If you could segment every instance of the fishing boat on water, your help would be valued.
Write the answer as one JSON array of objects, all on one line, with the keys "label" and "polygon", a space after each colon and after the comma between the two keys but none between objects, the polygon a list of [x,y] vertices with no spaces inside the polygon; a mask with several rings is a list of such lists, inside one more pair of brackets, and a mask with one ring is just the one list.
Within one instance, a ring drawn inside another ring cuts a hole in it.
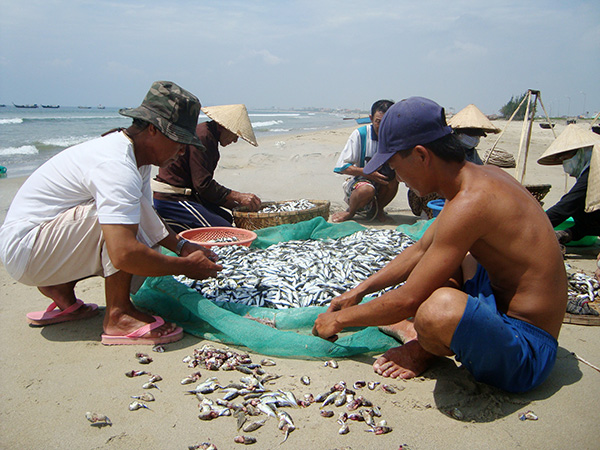
[{"label": "fishing boat on water", "polygon": [[60,108],[60,105],[47,105],[41,104],[42,108],[48,108],[55,109]]},{"label": "fishing boat on water", "polygon": [[368,117],[361,117],[357,118],[349,117],[344,117],[343,120],[355,120],[357,124],[367,124],[371,123],[371,121],[370,117],[366,116]]},{"label": "fishing boat on water", "polygon": [[78,109],[91,109],[91,106],[78,106]]},{"label": "fishing boat on water", "polygon": [[18,105],[13,103],[13,105],[17,108],[38,108],[38,105],[36,104],[30,104]]},{"label": "fishing boat on water", "polygon": [[104,106],[100,104],[97,106],[97,109],[105,109],[105,106]]}]

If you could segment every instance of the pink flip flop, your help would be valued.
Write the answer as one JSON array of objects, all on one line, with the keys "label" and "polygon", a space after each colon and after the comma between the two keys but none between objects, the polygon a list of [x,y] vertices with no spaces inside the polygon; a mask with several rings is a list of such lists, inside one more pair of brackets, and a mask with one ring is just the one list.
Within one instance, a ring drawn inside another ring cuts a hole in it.
[{"label": "pink flip flop", "polygon": [[147,324],[127,335],[118,336],[102,334],[102,344],[107,345],[116,345],[151,344],[149,345],[166,344],[180,340],[183,336],[183,330],[180,326],[170,333],[165,335],[154,337],[142,337],[162,325],[166,322],[160,316],[152,316],[155,318],[155,322]]},{"label": "pink flip flop", "polygon": [[[45,311],[30,312],[26,316],[29,324],[35,326],[42,326],[59,323],[89,318],[98,314],[98,306],[92,303],[86,304],[78,298],[75,303],[64,310],[60,310],[54,301]],[[78,314],[72,314],[84,305],[90,308],[87,312],[82,312]]]}]

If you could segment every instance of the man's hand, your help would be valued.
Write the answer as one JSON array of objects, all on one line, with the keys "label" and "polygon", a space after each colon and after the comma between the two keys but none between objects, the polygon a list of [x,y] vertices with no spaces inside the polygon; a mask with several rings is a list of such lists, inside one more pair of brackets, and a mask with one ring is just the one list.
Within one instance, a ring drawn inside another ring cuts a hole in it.
[{"label": "man's hand", "polygon": [[327,313],[333,312],[356,305],[360,302],[362,298],[353,293],[352,289],[351,291],[346,292],[332,300],[328,309],[327,308]]},{"label": "man's hand", "polygon": [[[208,257],[206,251],[213,253],[205,249],[191,252],[186,256],[181,256],[189,262],[189,266],[182,274],[194,279],[203,279],[211,277],[216,277],[219,271],[223,269],[222,265],[217,264],[210,259],[210,253]],[[187,243],[184,248],[189,245]]]},{"label": "man's hand", "polygon": [[377,171],[367,175],[365,173],[364,177],[377,184],[382,185],[388,185],[389,183],[388,178],[379,172]]},{"label": "man's hand", "polygon": [[252,193],[241,193],[233,190],[230,194],[230,198],[238,205],[247,207],[251,211],[258,211],[262,203],[259,197]]},{"label": "man's hand", "polygon": [[181,252],[181,256],[184,257],[189,255],[194,252],[199,251],[203,253],[209,259],[214,262],[218,261],[219,258],[218,255],[211,250],[192,241],[187,241],[184,245]]},{"label": "man's hand", "polygon": [[315,321],[312,332],[313,335],[319,337],[329,341],[334,342],[338,339],[337,333],[343,329],[338,329],[337,321],[336,323],[335,318],[335,313],[327,312],[319,315]]}]

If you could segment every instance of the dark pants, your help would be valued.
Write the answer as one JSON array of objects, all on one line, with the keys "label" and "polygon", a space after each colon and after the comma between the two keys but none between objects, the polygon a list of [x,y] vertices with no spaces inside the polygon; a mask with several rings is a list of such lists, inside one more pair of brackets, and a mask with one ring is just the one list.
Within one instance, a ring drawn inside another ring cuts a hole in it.
[{"label": "dark pants", "polygon": [[229,212],[219,206],[213,205],[204,205],[190,201],[164,201],[154,199],[154,206],[157,212],[170,227],[177,233],[190,229],[215,226],[233,227],[233,218]]}]

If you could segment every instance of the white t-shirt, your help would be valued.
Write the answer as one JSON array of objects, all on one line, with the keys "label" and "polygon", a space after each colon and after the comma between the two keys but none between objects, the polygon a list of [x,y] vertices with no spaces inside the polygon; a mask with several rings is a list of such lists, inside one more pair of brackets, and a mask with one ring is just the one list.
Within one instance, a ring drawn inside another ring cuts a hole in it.
[{"label": "white t-shirt", "polygon": [[35,171],[24,183],[15,196],[9,209],[4,223],[0,230],[0,257],[10,275],[17,280],[23,275],[40,225],[53,219],[62,213],[78,205],[94,201],[98,212],[98,216],[100,224],[140,224],[140,200],[144,196],[151,202],[151,193],[150,182],[151,166],[137,167],[133,145],[130,139],[122,132],[116,132],[66,149],[49,160]]},{"label": "white t-shirt", "polygon": [[[373,126],[370,124],[354,130],[349,137],[347,142],[339,157],[333,172],[341,173],[350,166],[364,167],[368,161],[372,158],[377,151],[378,147],[377,137],[374,132]],[[363,144],[361,137],[361,130],[362,128],[366,139]]]}]

